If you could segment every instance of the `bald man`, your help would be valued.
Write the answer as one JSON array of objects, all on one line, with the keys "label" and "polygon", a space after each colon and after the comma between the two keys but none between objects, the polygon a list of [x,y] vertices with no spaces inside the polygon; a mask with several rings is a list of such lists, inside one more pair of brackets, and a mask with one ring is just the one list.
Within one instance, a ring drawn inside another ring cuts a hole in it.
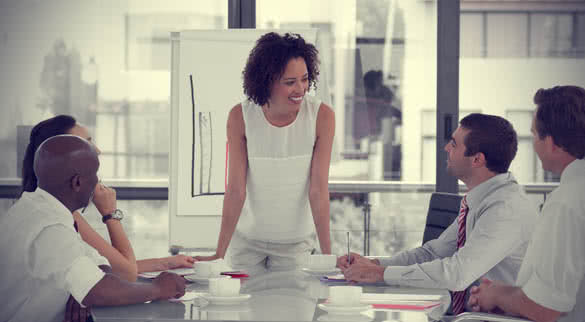
[{"label": "bald man", "polygon": [[182,296],[185,291],[185,280],[176,274],[164,273],[151,283],[129,283],[112,274],[106,259],[102,257],[92,248],[82,241],[74,226],[72,212],[86,206],[98,181],[97,174],[99,163],[95,149],[86,140],[72,135],[59,135],[44,141],[36,152],[34,168],[38,178],[38,188],[33,192],[25,192],[0,220],[0,258],[3,262],[0,274],[0,293],[2,297],[0,304],[0,321],[64,321],[66,302],[70,295],[78,302],[85,306],[123,305]]}]

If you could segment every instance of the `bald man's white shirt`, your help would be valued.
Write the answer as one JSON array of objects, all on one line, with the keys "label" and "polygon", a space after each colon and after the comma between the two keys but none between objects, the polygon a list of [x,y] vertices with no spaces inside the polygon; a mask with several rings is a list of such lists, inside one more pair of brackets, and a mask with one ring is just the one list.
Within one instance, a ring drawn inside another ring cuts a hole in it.
[{"label": "bald man's white shirt", "polygon": [[3,262],[0,277],[0,292],[3,298],[0,313],[0,321],[63,321],[66,302],[70,294],[80,303],[94,286],[106,275],[98,266],[108,264],[107,260],[94,249],[85,243],[73,227],[73,216],[66,207],[49,193],[39,188],[33,193],[26,192],[0,219],[0,257]]}]

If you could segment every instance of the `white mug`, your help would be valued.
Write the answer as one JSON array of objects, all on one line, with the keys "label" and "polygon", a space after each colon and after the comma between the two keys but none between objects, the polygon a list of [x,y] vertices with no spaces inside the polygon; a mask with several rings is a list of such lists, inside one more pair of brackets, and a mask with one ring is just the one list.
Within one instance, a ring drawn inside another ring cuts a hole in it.
[{"label": "white mug", "polygon": [[309,259],[309,268],[315,270],[329,270],[333,271],[335,269],[337,261],[337,256],[335,255],[320,254],[316,254],[314,255],[310,255],[308,259]]},{"label": "white mug", "polygon": [[198,277],[216,277],[220,276],[221,271],[221,267],[217,263],[211,262],[200,261],[195,263],[193,268],[195,273]]},{"label": "white mug", "polygon": [[362,287],[358,286],[330,286],[329,289],[329,303],[333,305],[346,306],[356,306],[361,304]]},{"label": "white mug", "polygon": [[241,284],[239,279],[223,278],[211,278],[209,281],[209,291],[212,296],[226,297],[231,296],[237,296],[240,292]]}]

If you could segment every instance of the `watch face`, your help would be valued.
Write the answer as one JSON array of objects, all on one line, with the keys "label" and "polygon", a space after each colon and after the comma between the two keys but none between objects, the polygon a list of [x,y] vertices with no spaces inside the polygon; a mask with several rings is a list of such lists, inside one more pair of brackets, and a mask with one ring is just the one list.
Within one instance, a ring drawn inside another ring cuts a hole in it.
[{"label": "watch face", "polygon": [[124,215],[122,211],[118,209],[116,209],[112,214],[112,218],[120,220],[124,217]]}]

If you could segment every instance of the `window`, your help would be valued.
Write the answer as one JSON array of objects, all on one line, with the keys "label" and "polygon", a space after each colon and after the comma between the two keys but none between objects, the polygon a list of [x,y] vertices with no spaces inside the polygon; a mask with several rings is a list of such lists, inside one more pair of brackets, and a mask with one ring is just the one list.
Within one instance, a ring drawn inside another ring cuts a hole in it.
[{"label": "window", "polygon": [[[585,70],[585,62],[583,52],[584,16],[577,5],[573,8],[550,1],[545,12],[537,3],[523,2],[521,11],[507,11],[494,5],[490,10],[478,9],[461,12],[461,43],[459,95],[459,103],[461,107],[482,105],[484,113],[499,115],[511,121],[519,136],[518,153],[510,168],[519,181],[523,183],[555,181],[559,179],[549,173],[544,173],[539,159],[533,151],[530,129],[534,107],[532,100],[535,92],[540,88],[549,88],[557,85],[570,84],[585,87],[585,75],[580,71]],[[480,15],[484,15],[485,27],[481,28],[480,19]],[[484,55],[478,54],[482,52],[477,47],[483,44]]]},{"label": "window", "polygon": [[484,32],[485,15],[481,13],[462,12],[460,19],[460,28],[461,32],[460,43],[460,50],[461,56],[470,57],[482,57],[486,55],[484,40]]},{"label": "window", "polygon": [[[343,160],[332,166],[330,174],[332,180],[352,179],[367,180],[402,180],[421,181],[421,132],[420,111],[426,107],[435,105],[436,61],[436,4],[432,2],[375,0],[357,1],[353,0],[333,1],[300,1],[288,4],[266,0],[257,0],[257,28],[319,28],[321,40],[326,44],[321,49],[322,64],[321,69],[326,71],[333,97],[332,104],[336,114],[336,142],[342,153]],[[404,117],[403,111],[413,116]],[[404,166],[404,160],[408,160],[409,166]],[[436,160],[434,155],[429,162]],[[429,95],[420,95],[421,91]]]},{"label": "window", "polygon": [[518,150],[515,158],[510,166],[510,170],[518,181],[523,184],[542,181],[542,177],[537,181],[537,156],[533,149],[531,128],[533,115],[533,111],[529,109],[525,109],[521,110],[510,110],[506,111],[506,119],[512,123],[517,134],[518,138]]},{"label": "window", "polygon": [[526,14],[506,13],[491,13],[487,15],[487,27],[486,32],[487,44],[486,51],[488,57],[525,57],[527,54],[527,20],[528,18]]},{"label": "window", "polygon": [[530,17],[530,57],[571,57],[573,54],[573,14],[532,14]]},{"label": "window", "polygon": [[71,114],[88,127],[102,153],[100,175],[104,178],[166,178],[168,174],[169,107],[170,83],[170,31],[192,28],[206,29],[227,28],[227,0],[196,3],[186,0],[166,2],[118,1],[81,2],[58,0],[49,2],[29,1],[14,1],[9,5],[2,5],[0,12],[1,37],[0,42],[0,66],[3,72],[0,101],[3,107],[0,123],[0,148],[3,152],[0,161],[0,178],[17,178],[17,125],[35,125],[42,120],[58,114]]}]

